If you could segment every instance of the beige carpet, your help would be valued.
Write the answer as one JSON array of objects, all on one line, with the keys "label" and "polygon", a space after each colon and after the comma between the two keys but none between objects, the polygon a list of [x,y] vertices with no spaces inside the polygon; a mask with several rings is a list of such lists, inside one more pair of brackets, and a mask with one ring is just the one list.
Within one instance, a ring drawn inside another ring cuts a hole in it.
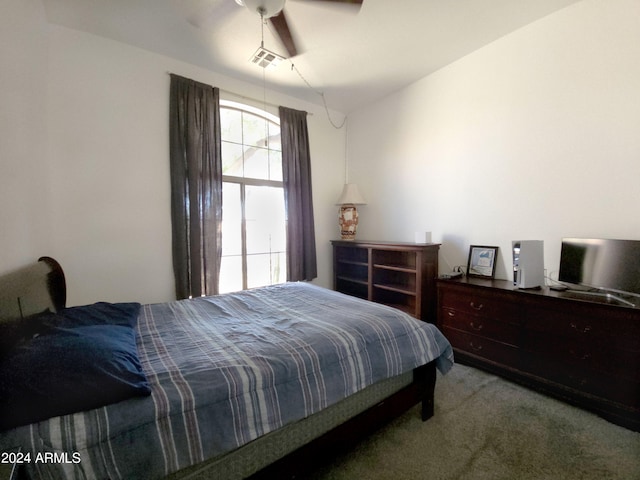
[{"label": "beige carpet", "polygon": [[597,480],[615,479],[626,480],[640,480],[640,434],[612,424],[594,415],[470,367],[456,365],[447,376],[439,376],[436,388],[436,416],[423,424],[416,407],[310,477],[317,480],[402,480],[407,479],[452,480],[501,479],[508,480],[545,479],[562,480],[566,479]]}]

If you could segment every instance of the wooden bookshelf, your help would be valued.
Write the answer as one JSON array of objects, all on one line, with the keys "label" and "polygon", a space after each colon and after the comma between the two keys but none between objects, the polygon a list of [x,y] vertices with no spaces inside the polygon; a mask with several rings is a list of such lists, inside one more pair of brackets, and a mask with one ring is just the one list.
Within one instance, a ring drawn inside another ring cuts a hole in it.
[{"label": "wooden bookshelf", "polygon": [[334,261],[334,289],[350,295],[395,307],[408,313],[417,318],[435,323],[436,319],[436,280],[438,269],[438,256],[439,244],[421,244],[392,242],[332,240]]}]

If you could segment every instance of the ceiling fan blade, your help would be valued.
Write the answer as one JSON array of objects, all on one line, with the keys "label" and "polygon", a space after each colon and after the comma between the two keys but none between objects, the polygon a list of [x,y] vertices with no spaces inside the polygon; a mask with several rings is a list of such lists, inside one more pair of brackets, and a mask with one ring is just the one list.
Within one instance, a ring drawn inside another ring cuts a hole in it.
[{"label": "ceiling fan blade", "polygon": [[269,19],[281,41],[289,54],[290,58],[296,56],[298,52],[293,38],[285,15],[284,10],[283,9],[279,14],[270,18]]}]

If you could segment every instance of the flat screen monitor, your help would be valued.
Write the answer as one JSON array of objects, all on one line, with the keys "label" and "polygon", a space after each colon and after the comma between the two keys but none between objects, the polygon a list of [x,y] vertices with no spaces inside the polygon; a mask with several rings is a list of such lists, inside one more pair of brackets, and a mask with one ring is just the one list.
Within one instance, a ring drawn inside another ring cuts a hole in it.
[{"label": "flat screen monitor", "polygon": [[640,295],[640,241],[628,240],[570,238],[563,238],[562,243],[560,265],[558,278],[560,282],[621,293],[629,293]]}]

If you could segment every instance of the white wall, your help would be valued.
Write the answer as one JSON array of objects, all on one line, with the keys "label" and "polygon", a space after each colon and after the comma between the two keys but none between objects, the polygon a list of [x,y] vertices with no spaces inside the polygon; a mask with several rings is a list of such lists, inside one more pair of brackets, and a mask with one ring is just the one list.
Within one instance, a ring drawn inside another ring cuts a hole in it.
[{"label": "white wall", "polygon": [[[550,273],[557,270],[560,241],[566,235],[639,239],[640,173],[640,3],[636,0],[585,0],[505,37],[380,102],[349,115],[349,179],[358,183],[370,203],[360,208],[359,238],[413,241],[415,231],[432,230],[434,241],[442,242],[441,271],[466,262],[469,244],[499,245],[498,278],[508,278],[509,250],[512,239],[544,239],[546,265]],[[168,160],[168,72],[173,72],[260,100],[261,89],[177,61],[102,38],[47,24],[40,0],[8,0],[0,17],[0,136],[0,272],[47,254],[59,259],[67,272],[70,305],[101,300],[155,302],[173,299],[170,235]],[[329,242],[337,234],[335,201],[343,184],[344,130],[335,130],[326,119],[324,110],[268,91],[268,101],[312,112],[309,118],[320,285],[331,286],[331,252]]]},{"label": "white wall", "polygon": [[[170,72],[178,74],[253,98],[262,98],[262,90],[181,62],[99,37],[61,27],[51,26],[49,39],[50,45],[48,91],[49,158],[53,173],[55,232],[55,253],[69,274],[69,303],[86,303],[95,300],[157,302],[174,298],[171,252],[168,110]],[[330,210],[341,189],[342,177],[335,178],[330,172],[342,168],[344,154],[338,154],[344,133],[330,126],[322,109],[288,98],[268,93],[268,102],[310,111],[309,123],[318,250],[319,284],[330,286],[330,259],[329,242],[337,223]]]},{"label": "white wall", "polygon": [[[30,10],[19,0],[10,0],[8,11],[21,20],[14,28],[11,19],[2,18],[10,29],[2,33],[3,44],[35,43],[15,60],[3,51],[2,61],[14,66],[20,76],[10,82],[21,98],[13,100],[12,92],[0,91],[0,101],[16,110],[20,124],[11,124],[15,117],[3,116],[0,134],[9,139],[10,147],[1,147],[3,172],[0,214],[4,231],[0,240],[0,273],[44,255],[59,259],[67,276],[69,305],[103,301],[137,301],[148,303],[174,299],[174,282],[172,274],[168,127],[169,71],[252,98],[263,99],[262,89],[175,60],[92,35],[45,23],[41,1],[29,1]],[[310,112],[309,121],[319,274],[316,284],[331,286],[331,253],[329,240],[336,237],[337,223],[334,203],[342,188],[344,164],[344,130],[335,130],[328,122],[324,109],[267,91],[267,101]],[[5,224],[11,228],[10,236],[5,234]],[[16,171],[9,179],[3,173]],[[30,197],[43,192],[49,196]],[[341,121],[341,114],[332,112]]]},{"label": "white wall", "polygon": [[46,253],[50,232],[48,218],[48,186],[47,182],[45,110],[46,106],[46,23],[44,9],[40,0],[13,0],[10,9],[3,4],[0,20],[0,271],[8,271],[23,265]]},{"label": "white wall", "polygon": [[433,242],[441,242],[440,271],[466,264],[470,244],[500,246],[497,278],[513,278],[509,269],[512,239],[540,239],[545,241],[545,263],[549,276],[557,275],[561,237],[570,236],[640,239],[640,187],[640,2],[636,0],[584,0],[499,40],[379,102],[349,115],[349,150],[350,180],[359,184],[369,204],[360,208],[359,238],[413,241],[415,231],[433,231]]}]

